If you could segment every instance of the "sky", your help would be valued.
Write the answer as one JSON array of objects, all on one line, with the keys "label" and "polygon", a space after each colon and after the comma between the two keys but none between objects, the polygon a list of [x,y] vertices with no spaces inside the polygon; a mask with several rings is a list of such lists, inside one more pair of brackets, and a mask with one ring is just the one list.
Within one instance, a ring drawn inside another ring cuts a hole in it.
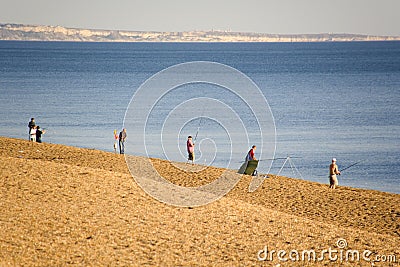
[{"label": "sky", "polygon": [[112,0],[0,0],[0,23],[15,23],[39,25],[57,25],[67,27],[116,30],[151,31],[166,31],[221,30],[239,32],[251,32],[281,34],[321,33],[344,33],[400,36],[400,0],[241,0]]}]

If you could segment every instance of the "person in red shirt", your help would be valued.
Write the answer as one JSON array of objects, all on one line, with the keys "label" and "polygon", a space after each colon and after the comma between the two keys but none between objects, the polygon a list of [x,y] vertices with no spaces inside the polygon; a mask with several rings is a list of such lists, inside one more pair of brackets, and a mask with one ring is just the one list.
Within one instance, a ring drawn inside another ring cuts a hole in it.
[{"label": "person in red shirt", "polygon": [[188,160],[188,161],[192,161],[192,164],[194,164],[194,147],[195,145],[192,140],[192,136],[188,136],[187,144]]},{"label": "person in red shirt", "polygon": [[247,161],[254,160],[256,160],[255,155],[256,146],[254,144],[251,149],[249,151],[246,158]]}]

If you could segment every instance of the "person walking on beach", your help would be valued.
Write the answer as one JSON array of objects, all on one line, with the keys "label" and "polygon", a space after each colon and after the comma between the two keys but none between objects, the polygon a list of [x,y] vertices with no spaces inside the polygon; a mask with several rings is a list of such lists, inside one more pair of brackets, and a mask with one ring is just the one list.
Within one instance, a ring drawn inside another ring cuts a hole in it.
[{"label": "person walking on beach", "polygon": [[340,172],[336,163],[336,158],[333,158],[329,168],[330,172],[330,177],[329,175],[330,181],[330,189],[335,189],[338,184],[338,180],[336,175],[340,175]]},{"label": "person walking on beach", "polygon": [[246,161],[256,160],[255,153],[256,147],[254,144],[251,149],[249,151],[246,157]]},{"label": "person walking on beach", "polygon": [[186,146],[187,145],[188,158],[188,162],[191,161],[192,161],[192,164],[194,164],[194,147],[195,145],[192,140],[192,136],[188,136],[187,142]]},{"label": "person walking on beach", "polygon": [[120,154],[124,154],[125,140],[126,142],[127,135],[126,130],[124,127],[123,129],[119,134],[119,146]]},{"label": "person walking on beach", "polygon": [[42,138],[41,140],[42,134],[46,133],[45,132],[44,128],[43,130],[39,127],[41,126],[36,126],[36,142],[41,143],[42,143]]},{"label": "person walking on beach", "polygon": [[33,118],[32,117],[28,124],[28,136],[30,137],[27,139],[31,141],[31,131],[34,126],[35,128],[36,122],[35,124],[35,119]]}]

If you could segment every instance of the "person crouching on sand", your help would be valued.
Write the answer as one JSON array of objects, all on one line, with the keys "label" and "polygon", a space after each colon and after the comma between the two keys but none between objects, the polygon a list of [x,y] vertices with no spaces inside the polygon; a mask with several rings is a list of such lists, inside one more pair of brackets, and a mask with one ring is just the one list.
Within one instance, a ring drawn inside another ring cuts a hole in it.
[{"label": "person crouching on sand", "polygon": [[195,145],[192,140],[192,136],[188,136],[187,143],[188,160],[189,161],[187,162],[192,161],[192,164],[194,164],[194,147]]},{"label": "person crouching on sand", "polygon": [[336,158],[334,158],[333,157],[332,162],[330,165],[330,177],[329,175],[330,181],[330,189],[335,189],[335,188],[338,184],[338,180],[336,175],[340,175],[340,172],[336,163]]}]

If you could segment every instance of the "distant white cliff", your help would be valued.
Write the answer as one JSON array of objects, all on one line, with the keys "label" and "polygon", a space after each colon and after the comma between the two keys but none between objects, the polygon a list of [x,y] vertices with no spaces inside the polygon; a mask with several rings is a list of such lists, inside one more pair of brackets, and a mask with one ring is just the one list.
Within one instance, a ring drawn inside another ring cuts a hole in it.
[{"label": "distant white cliff", "polygon": [[285,34],[275,34],[247,33],[223,31],[198,31],[176,32],[156,32],[134,31],[105,30],[89,29],[66,28],[59,26],[51,26],[29,25],[4,23],[6,24],[0,24],[0,40],[52,41],[72,41],[95,42],[331,42],[338,41],[342,42],[347,41],[400,41],[400,36],[378,36],[351,34],[295,34],[291,35]]}]

